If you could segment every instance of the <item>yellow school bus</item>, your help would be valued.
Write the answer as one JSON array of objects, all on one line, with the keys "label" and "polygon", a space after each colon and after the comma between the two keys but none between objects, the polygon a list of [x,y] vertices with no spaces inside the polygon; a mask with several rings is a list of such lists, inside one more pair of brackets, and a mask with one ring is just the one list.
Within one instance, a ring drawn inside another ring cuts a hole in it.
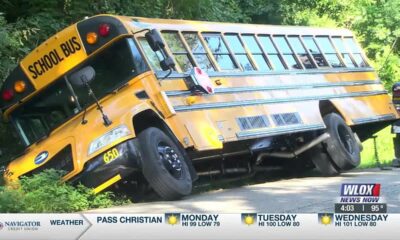
[{"label": "yellow school bus", "polygon": [[163,199],[176,199],[191,193],[193,181],[200,175],[215,174],[250,173],[274,163],[290,159],[289,167],[299,172],[305,166],[314,166],[324,175],[331,176],[358,166],[360,161],[361,142],[377,131],[400,118],[388,94],[350,31],[345,29],[261,25],[154,19],[107,15],[99,15],[81,21],[66,28],[48,39],[24,58],[6,80],[1,90],[1,107],[4,121],[11,123],[26,147],[24,153],[10,163],[3,174],[7,182],[51,168],[62,170],[64,180],[83,184],[94,189],[96,193],[113,186],[142,182],[147,182]]}]

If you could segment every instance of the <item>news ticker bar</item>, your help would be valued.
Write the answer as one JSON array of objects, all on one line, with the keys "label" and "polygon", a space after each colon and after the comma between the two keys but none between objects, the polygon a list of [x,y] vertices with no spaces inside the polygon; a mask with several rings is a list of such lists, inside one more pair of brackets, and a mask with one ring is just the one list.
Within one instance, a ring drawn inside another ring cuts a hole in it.
[{"label": "news ticker bar", "polygon": [[8,240],[19,239],[38,239],[42,240],[49,239],[80,239],[85,240],[94,239],[98,240],[105,239],[195,239],[283,239],[333,239],[337,240],[346,239],[398,239],[400,235],[400,214],[389,214],[385,213],[365,214],[320,213],[316,214],[276,213],[241,213],[237,214],[199,213],[176,213],[150,214],[0,214],[0,239]]}]

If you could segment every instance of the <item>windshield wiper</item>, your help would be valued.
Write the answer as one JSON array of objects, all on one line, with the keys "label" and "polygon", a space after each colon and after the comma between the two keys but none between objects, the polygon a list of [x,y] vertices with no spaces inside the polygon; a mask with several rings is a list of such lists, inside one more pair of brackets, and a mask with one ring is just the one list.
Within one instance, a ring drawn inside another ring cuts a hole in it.
[{"label": "windshield wiper", "polygon": [[86,119],[85,120],[87,109],[87,105],[86,107],[85,105],[84,110],[82,117],[81,124],[84,125],[88,122]]},{"label": "windshield wiper", "polygon": [[[88,91],[88,95],[92,97],[94,100],[96,104],[97,108],[100,112],[102,116],[103,120],[105,126],[108,126],[112,124],[111,120],[108,117],[104,112],[102,107],[99,102],[97,98],[89,84],[88,81],[84,80],[83,81],[84,85],[87,87]],[[86,111],[86,106],[85,109]]]}]

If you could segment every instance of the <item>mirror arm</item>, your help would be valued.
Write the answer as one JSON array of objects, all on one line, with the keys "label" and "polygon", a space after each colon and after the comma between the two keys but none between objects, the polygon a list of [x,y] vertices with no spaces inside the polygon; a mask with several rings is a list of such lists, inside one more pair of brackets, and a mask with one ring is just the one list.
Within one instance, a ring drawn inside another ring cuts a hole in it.
[{"label": "mirror arm", "polygon": [[135,35],[142,32],[149,31],[151,30],[149,29],[141,29],[141,30],[134,32],[131,34]]},{"label": "mirror arm", "polygon": [[163,80],[167,78],[171,75],[173,71],[172,68],[170,68],[168,73],[159,80]]}]

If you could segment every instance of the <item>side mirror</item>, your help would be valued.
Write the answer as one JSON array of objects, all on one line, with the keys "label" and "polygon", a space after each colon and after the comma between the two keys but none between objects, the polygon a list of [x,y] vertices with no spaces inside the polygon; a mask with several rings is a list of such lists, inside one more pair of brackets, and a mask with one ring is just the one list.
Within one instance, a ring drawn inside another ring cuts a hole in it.
[{"label": "side mirror", "polygon": [[153,29],[151,30],[145,34],[145,37],[146,39],[153,51],[157,51],[161,50],[165,48],[165,45],[160,34],[156,29]]},{"label": "side mirror", "polygon": [[173,69],[175,66],[174,60],[171,58],[173,57],[167,56],[165,59],[160,62],[160,65],[163,71],[165,71]]},{"label": "side mirror", "polygon": [[173,58],[170,56],[168,54],[165,50],[165,45],[160,34],[156,29],[151,30],[145,34],[146,39],[153,51],[160,51],[164,58],[164,59],[160,61],[160,65],[162,70],[165,71],[174,69],[175,65]]},{"label": "side mirror", "polygon": [[92,66],[87,66],[74,73],[69,77],[69,79],[73,85],[79,86],[83,86],[87,83],[91,82],[95,77],[95,71]]}]

